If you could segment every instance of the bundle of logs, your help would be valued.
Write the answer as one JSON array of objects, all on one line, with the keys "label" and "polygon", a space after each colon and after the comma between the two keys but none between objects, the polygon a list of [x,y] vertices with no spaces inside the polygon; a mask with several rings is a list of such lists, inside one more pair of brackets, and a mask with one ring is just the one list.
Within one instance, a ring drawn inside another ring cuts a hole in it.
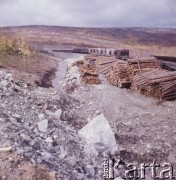
[{"label": "bundle of logs", "polygon": [[113,65],[114,62],[117,62],[117,59],[112,57],[97,57],[96,61],[96,65],[97,69],[100,74],[107,75],[111,69]]},{"label": "bundle of logs", "polygon": [[88,56],[85,56],[84,60],[84,64],[86,64],[90,66],[92,68],[96,68],[96,57],[87,55]]},{"label": "bundle of logs", "polygon": [[126,61],[128,62],[128,70],[131,76],[133,76],[137,74],[150,71],[154,69],[160,68],[160,65],[156,59],[134,59]]},{"label": "bundle of logs", "polygon": [[84,65],[80,67],[80,72],[82,81],[87,84],[100,84],[101,82],[99,78],[99,74],[97,72],[96,68],[90,67],[92,66],[88,64],[84,64]]},{"label": "bundle of logs", "polygon": [[128,70],[127,63],[126,61],[119,60],[115,63],[114,64],[107,77],[110,84],[123,88],[129,88],[131,85],[130,77],[127,68]]},{"label": "bundle of logs", "polygon": [[113,67],[110,71],[108,75],[108,79],[110,83],[110,84],[123,88],[123,87],[128,88],[131,86],[131,80],[133,76],[137,74],[141,74],[141,73],[150,71],[154,69],[160,68],[160,66],[157,62],[156,60],[152,59],[139,59],[141,60],[131,59],[133,60],[124,61],[120,60],[116,60],[116,62]]},{"label": "bundle of logs", "polygon": [[98,74],[102,74],[106,75],[110,84],[123,88],[131,88],[136,91],[142,94],[149,96],[155,97],[161,100],[176,100],[176,72],[173,72],[166,70],[161,69],[160,65],[157,60],[148,58],[149,59],[133,59],[126,61],[118,60],[114,58],[96,57],[91,57],[87,56],[83,66],[81,66],[80,71],[82,75],[82,79],[85,83],[92,84],[99,84],[100,82],[99,77],[98,79]]},{"label": "bundle of logs", "polygon": [[134,90],[146,95],[158,98],[160,100],[175,100],[176,98],[176,72],[172,71],[174,72],[164,70],[160,70],[156,69],[154,70],[149,72],[141,73],[143,74],[138,74],[133,77],[132,78],[132,87]]}]

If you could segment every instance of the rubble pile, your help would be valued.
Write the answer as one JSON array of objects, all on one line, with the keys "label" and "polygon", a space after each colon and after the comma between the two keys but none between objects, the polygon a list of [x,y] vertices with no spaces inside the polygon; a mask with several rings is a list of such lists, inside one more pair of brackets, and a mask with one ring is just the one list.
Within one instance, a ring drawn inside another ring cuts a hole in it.
[{"label": "rubble pile", "polygon": [[130,87],[131,83],[128,71],[127,70],[127,62],[125,61],[119,60],[115,63],[114,63],[113,67],[110,71],[107,77],[108,77],[108,79],[109,83],[115,86],[117,86],[123,88],[125,87],[128,88]]},{"label": "rubble pile", "polygon": [[160,69],[161,68],[159,63],[158,63],[156,59],[148,59],[150,58],[146,59],[147,58],[143,59],[132,59],[127,61],[128,63],[128,70],[131,76],[133,76],[140,73],[151,71],[154,69],[158,69],[156,68]]},{"label": "rubble pile", "polygon": [[[14,159],[18,159],[18,164],[26,161],[36,166],[41,165],[46,165],[50,170],[56,174],[56,179],[102,179],[102,168],[100,160],[97,156],[85,153],[83,144],[76,130],[72,125],[71,121],[77,121],[79,117],[74,118],[73,111],[77,108],[79,108],[79,102],[65,94],[62,94],[52,89],[39,88],[33,87],[22,82],[13,80],[12,75],[2,71],[0,71],[0,121],[1,125],[0,138],[0,146],[1,150],[9,151],[13,155]],[[95,171],[95,169],[99,169],[99,171]]]},{"label": "rubble pile", "polygon": [[160,100],[175,100],[176,98],[176,72],[174,72],[163,70],[159,70],[157,69],[152,71],[143,73],[136,75],[132,78],[132,87],[134,90],[146,95],[158,98]]},{"label": "rubble pile", "polygon": [[65,79],[63,81],[64,89],[67,94],[70,94],[74,92],[80,84],[81,83],[80,79],[81,79],[79,71],[79,67],[82,66],[82,60],[79,59],[81,58],[78,58],[74,59],[69,59],[65,62],[67,66],[67,72],[65,76]]}]

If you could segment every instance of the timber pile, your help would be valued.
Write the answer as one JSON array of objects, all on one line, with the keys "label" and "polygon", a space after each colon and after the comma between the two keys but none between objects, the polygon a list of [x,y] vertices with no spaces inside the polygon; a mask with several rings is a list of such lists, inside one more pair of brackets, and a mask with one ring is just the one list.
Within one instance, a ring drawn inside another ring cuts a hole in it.
[{"label": "timber pile", "polygon": [[89,64],[84,64],[81,68],[80,66],[80,70],[82,81],[87,84],[100,84],[101,82],[99,78],[99,76],[97,72],[96,68],[92,68]]},{"label": "timber pile", "polygon": [[96,68],[96,57],[92,56],[87,56],[89,55],[85,56],[84,60],[84,64],[86,64],[90,66],[92,68]]},{"label": "timber pile", "polygon": [[117,86],[123,88],[125,87],[128,88],[131,86],[131,83],[128,71],[127,70],[128,66],[127,68],[127,63],[126,61],[118,60],[115,64],[114,62],[113,68],[111,70],[108,75],[108,80],[112,85]]},{"label": "timber pile", "polygon": [[158,98],[160,100],[176,100],[176,72],[174,72],[163,70],[153,70],[153,71],[135,75],[132,79],[132,86],[134,90],[146,95]]},{"label": "timber pile", "polygon": [[114,62],[117,62],[117,59],[116,58],[108,57],[104,57],[100,56],[102,57],[98,57],[96,61],[96,66],[99,73],[102,74],[107,75],[111,69],[113,65]]},{"label": "timber pile", "polygon": [[72,66],[76,66],[79,67],[83,66],[84,63],[83,60],[78,60],[80,61],[76,61],[76,62],[72,64]]},{"label": "timber pile", "polygon": [[158,68],[161,68],[159,63],[158,63],[156,59],[132,59],[127,61],[128,63],[128,70],[131,75],[132,76],[133,76],[140,73],[151,71]]}]

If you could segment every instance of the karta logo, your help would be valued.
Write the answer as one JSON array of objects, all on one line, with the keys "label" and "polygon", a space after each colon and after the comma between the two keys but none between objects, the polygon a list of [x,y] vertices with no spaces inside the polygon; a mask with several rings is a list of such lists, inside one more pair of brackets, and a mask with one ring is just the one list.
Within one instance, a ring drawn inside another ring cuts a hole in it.
[{"label": "karta logo", "polygon": [[176,179],[174,176],[174,171],[173,166],[169,163],[157,164],[155,159],[151,164],[147,163],[138,164],[132,163],[126,164],[124,167],[124,164],[123,159],[110,159],[109,157],[105,157],[103,166],[104,168],[104,176],[103,174],[104,179],[113,179],[118,176],[119,177],[120,177],[123,179],[146,179],[146,172],[148,172],[148,175],[151,176],[152,179]]}]

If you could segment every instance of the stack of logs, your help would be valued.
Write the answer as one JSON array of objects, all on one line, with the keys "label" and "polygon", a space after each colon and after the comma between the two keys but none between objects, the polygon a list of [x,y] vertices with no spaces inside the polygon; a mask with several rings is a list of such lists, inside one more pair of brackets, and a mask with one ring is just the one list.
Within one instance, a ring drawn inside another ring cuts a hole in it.
[{"label": "stack of logs", "polygon": [[96,59],[88,56],[86,56],[85,58],[85,62],[84,60],[83,62],[80,66],[78,65],[81,76],[81,79],[84,83],[89,84],[100,84],[101,82],[99,78],[99,75],[97,71],[95,61],[96,63]]},{"label": "stack of logs", "polygon": [[84,64],[90,65],[89,66],[92,68],[96,68],[96,57],[87,55],[86,57],[85,55]]},{"label": "stack of logs", "polygon": [[140,74],[145,72],[152,71],[154,69],[160,68],[160,64],[158,63],[156,59],[130,59],[132,60],[128,60],[128,70],[131,76],[133,76],[140,73]]},{"label": "stack of logs", "polygon": [[109,82],[113,85],[116,86],[123,88],[129,88],[131,85],[130,77],[127,69],[128,68],[127,66],[127,62],[125,61],[119,60],[115,63],[114,64],[107,77]]},{"label": "stack of logs", "polygon": [[141,59],[139,60],[133,59],[126,61],[119,60],[114,58],[96,57],[87,56],[84,63],[80,69],[82,75],[82,79],[85,83],[92,84],[99,84],[100,82],[98,77],[98,73],[106,75],[110,84],[123,88],[131,88],[136,91],[149,96],[155,97],[161,100],[176,100],[176,72],[173,72],[161,69],[160,65],[157,60],[148,58],[149,59]]},{"label": "stack of logs", "polygon": [[102,57],[97,57],[96,61],[96,65],[97,69],[100,74],[107,75],[111,69],[113,65],[114,62],[117,62],[117,59],[112,57],[104,57],[100,56]]},{"label": "stack of logs", "polygon": [[110,71],[108,75],[108,79],[110,83],[110,84],[123,88],[123,87],[128,88],[131,86],[131,80],[133,76],[137,74],[141,74],[141,73],[150,71],[154,69],[160,68],[160,66],[157,62],[156,60],[152,59],[139,59],[141,60],[131,59],[133,60],[124,61],[120,60],[116,60],[116,62],[113,67]]},{"label": "stack of logs", "polygon": [[92,66],[88,64],[84,64],[84,65],[80,67],[80,70],[82,81],[87,84],[100,84],[101,82],[99,78],[99,76],[97,72],[96,68],[90,67]]},{"label": "stack of logs", "polygon": [[135,75],[132,79],[132,87],[134,90],[146,95],[158,98],[160,100],[175,100],[176,98],[176,72],[174,72],[163,70],[159,70],[157,69],[150,72],[147,72],[140,74]]}]

